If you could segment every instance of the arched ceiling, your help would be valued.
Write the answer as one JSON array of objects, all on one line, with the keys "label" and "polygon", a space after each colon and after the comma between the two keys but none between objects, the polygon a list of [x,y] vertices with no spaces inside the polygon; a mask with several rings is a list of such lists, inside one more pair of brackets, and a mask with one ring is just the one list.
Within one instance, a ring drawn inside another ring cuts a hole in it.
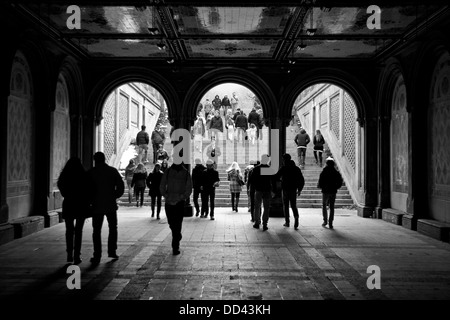
[{"label": "arched ceiling", "polygon": [[[168,63],[173,59],[173,63],[226,62],[233,63],[239,61],[280,62],[336,59],[340,60],[373,59],[382,56],[427,26],[440,15],[448,13],[445,1],[354,1],[301,0],[293,1],[241,1],[237,2],[223,1],[169,1],[81,0],[76,2],[81,10],[81,29],[69,30],[66,25],[68,17],[67,8],[72,2],[60,0],[38,2],[26,1],[14,1],[15,8],[30,18],[40,23],[44,30],[58,36],[64,44],[87,59],[140,59]],[[367,8],[375,2],[381,9],[381,29],[368,29],[367,20],[372,13],[367,13]],[[307,29],[316,29],[315,35],[307,35]],[[165,44],[165,50],[158,49],[158,44]],[[155,28],[160,32],[155,35],[150,32]],[[303,44],[305,49],[298,48]]]}]

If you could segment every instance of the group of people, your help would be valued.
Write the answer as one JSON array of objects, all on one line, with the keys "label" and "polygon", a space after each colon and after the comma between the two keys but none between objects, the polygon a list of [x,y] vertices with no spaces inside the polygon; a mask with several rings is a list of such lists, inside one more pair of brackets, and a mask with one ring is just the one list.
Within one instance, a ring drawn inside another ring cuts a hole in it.
[{"label": "group of people", "polygon": [[253,107],[251,111],[247,116],[244,112],[238,105],[239,100],[235,92],[230,100],[226,94],[222,100],[217,94],[211,103],[207,98],[204,104],[200,103],[197,109],[197,118],[191,130],[192,136],[197,149],[201,148],[201,142],[207,133],[211,140],[216,139],[219,132],[226,135],[226,139],[232,141],[236,140],[243,143],[247,140],[255,145],[257,139],[262,139],[262,128],[264,124],[264,120],[262,117],[262,109]]},{"label": "group of people", "polygon": [[[294,141],[297,146],[298,161],[298,165],[304,170],[305,164],[306,152],[307,146],[311,140],[310,137],[304,128],[300,128],[300,132],[295,136]],[[316,130],[316,133],[313,138],[313,152],[315,159],[315,163],[321,167],[322,167],[322,163],[324,148],[325,140],[320,130]]]},{"label": "group of people", "polygon": [[[117,169],[106,164],[103,152],[97,152],[94,156],[95,167],[86,172],[79,158],[71,158],[62,171],[58,180],[58,187],[63,197],[63,215],[66,226],[66,239],[67,261],[77,264],[81,263],[81,249],[83,225],[87,217],[92,217],[94,253],[90,261],[94,264],[99,264],[102,254],[101,233],[104,217],[107,218],[109,228],[108,245],[108,257],[118,260],[117,249],[117,199],[124,194],[124,182]],[[151,210],[154,217],[156,201],[157,219],[160,219],[161,197],[165,198],[165,211],[169,226],[172,232],[172,247],[174,255],[180,254],[179,248],[182,237],[181,231],[185,205],[194,191],[193,199],[197,217],[214,219],[214,209],[215,189],[220,185],[220,178],[212,160],[208,159],[205,166],[197,158],[191,175],[183,164],[173,164],[163,172],[160,164],[156,163],[152,172],[148,175],[143,164],[139,163],[131,179],[131,186],[135,188],[137,206],[142,205],[145,186],[149,187],[149,194],[152,199]],[[239,200],[243,185],[246,185],[249,202],[249,210],[254,228],[259,229],[262,223],[263,232],[268,229],[271,201],[277,190],[277,182],[281,181],[281,193],[286,227],[290,226],[289,206],[293,212],[295,230],[299,228],[299,216],[296,203],[297,197],[301,195],[305,182],[301,169],[297,167],[289,154],[283,155],[283,164],[275,175],[263,171],[270,166],[270,157],[265,153],[258,162],[251,162],[242,173],[238,163],[234,162],[226,171],[230,186],[232,210],[238,212]],[[342,175],[336,170],[333,158],[326,158],[326,165],[319,177],[317,187],[322,189],[323,199],[322,203],[323,225],[333,229],[334,207],[337,190],[343,185]],[[201,195],[202,204],[200,210],[198,196]],[[331,209],[328,216],[327,205]]]},{"label": "group of people", "polygon": [[82,164],[80,159],[76,157],[69,159],[59,176],[57,184],[62,196],[64,197],[62,209],[66,227],[66,240],[67,262],[72,262],[76,264],[82,263],[81,251],[83,227],[86,218],[92,217],[93,232],[92,236],[94,251],[93,256],[90,261],[94,264],[99,264],[102,254],[101,231],[105,216],[109,225],[108,248],[108,257],[118,260],[117,249],[117,240],[118,236],[117,225],[117,199],[123,195],[124,191],[124,183],[122,178],[117,169],[106,164],[104,152],[97,152],[94,156],[94,167],[86,171]]},{"label": "group of people", "polygon": [[150,140],[153,148],[153,164],[159,161],[162,162],[168,162],[169,158],[170,158],[166,150],[164,150],[164,144],[166,139],[164,130],[159,123],[157,124],[150,138],[149,134],[146,131],[146,126],[144,125],[141,126],[141,131],[138,132],[136,138],[136,145],[138,148],[138,156],[137,163],[148,163],[148,151]]}]

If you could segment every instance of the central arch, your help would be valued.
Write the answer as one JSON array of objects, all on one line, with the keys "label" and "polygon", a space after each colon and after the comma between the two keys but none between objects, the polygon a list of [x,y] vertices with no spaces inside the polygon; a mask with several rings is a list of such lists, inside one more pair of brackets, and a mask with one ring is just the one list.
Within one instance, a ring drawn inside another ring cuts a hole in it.
[{"label": "central arch", "polygon": [[211,89],[218,85],[229,82],[240,84],[248,88],[252,91],[259,97],[262,107],[264,115],[268,118],[271,118],[275,116],[274,112],[277,108],[277,102],[272,90],[265,81],[255,74],[247,70],[230,67],[225,67],[210,71],[198,79],[190,88],[184,100],[182,110],[182,115],[188,119],[190,127],[196,119],[196,112],[198,104],[203,96]]}]

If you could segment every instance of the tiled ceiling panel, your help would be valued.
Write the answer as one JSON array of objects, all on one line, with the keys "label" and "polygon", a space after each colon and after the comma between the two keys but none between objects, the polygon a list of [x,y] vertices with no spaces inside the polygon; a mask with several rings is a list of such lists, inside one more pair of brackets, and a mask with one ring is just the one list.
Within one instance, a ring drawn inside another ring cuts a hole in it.
[{"label": "tiled ceiling panel", "polygon": [[280,35],[282,34],[287,22],[292,15],[294,8],[278,7],[274,8],[256,7],[173,7],[174,14],[177,18],[178,31],[182,34],[248,34],[256,33],[271,35]]},{"label": "tiled ceiling panel", "polygon": [[159,41],[155,40],[117,39],[81,39],[79,40],[74,40],[92,56],[95,57],[168,57],[168,53],[166,51],[162,51],[158,49],[157,45]]},{"label": "tiled ceiling panel", "polygon": [[[427,7],[423,6],[415,7],[399,7],[381,8],[381,12],[380,19],[381,29],[369,29],[366,22],[372,13],[367,13],[367,8],[347,7],[331,8],[330,12],[325,12],[318,8],[314,8],[312,15],[312,22],[313,28],[317,28],[317,35],[324,35],[347,34],[353,35],[358,34],[366,35],[373,34],[400,34],[404,32],[406,28],[417,21],[423,20],[428,15],[439,7]],[[304,22],[304,29],[311,28],[311,11],[309,11]]]},{"label": "tiled ceiling panel", "polygon": [[271,58],[277,44],[277,41],[271,40],[187,40],[185,43],[190,56],[194,58],[200,58],[204,57],[215,58]]},{"label": "tiled ceiling panel", "polygon": [[383,44],[383,40],[364,40],[360,41],[342,40],[313,40],[309,41],[305,41],[306,49],[297,51],[294,55],[295,58],[367,58],[380,49]]},{"label": "tiled ceiling panel", "polygon": [[154,27],[152,7],[143,7],[139,8],[127,6],[120,7],[112,6],[80,6],[81,16],[81,30],[71,30],[67,28],[66,23],[71,14],[66,13],[67,6],[51,5],[40,5],[34,4],[29,6],[43,19],[49,21],[57,27],[61,32],[82,33],[141,33],[148,34],[148,28]]}]

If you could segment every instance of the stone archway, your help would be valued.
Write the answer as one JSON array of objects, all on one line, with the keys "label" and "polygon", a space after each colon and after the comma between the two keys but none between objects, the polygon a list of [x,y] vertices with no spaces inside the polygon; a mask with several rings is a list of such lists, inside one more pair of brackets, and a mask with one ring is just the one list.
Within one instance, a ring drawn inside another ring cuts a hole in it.
[{"label": "stone archway", "polygon": [[35,129],[34,120],[34,110],[33,106],[34,94],[31,73],[27,60],[22,52],[17,51],[13,61],[10,86],[10,95],[8,99],[7,150],[7,203],[9,207],[9,219],[14,219],[29,216],[33,210],[34,182],[34,149],[35,143],[33,134]]},{"label": "stone archway", "polygon": [[432,79],[430,89],[430,101],[428,109],[428,148],[422,151],[428,153],[428,183],[429,205],[429,214],[431,218],[441,221],[450,222],[450,155],[449,151],[450,147],[450,77],[450,55],[448,51],[445,51],[438,60],[433,71]]}]

